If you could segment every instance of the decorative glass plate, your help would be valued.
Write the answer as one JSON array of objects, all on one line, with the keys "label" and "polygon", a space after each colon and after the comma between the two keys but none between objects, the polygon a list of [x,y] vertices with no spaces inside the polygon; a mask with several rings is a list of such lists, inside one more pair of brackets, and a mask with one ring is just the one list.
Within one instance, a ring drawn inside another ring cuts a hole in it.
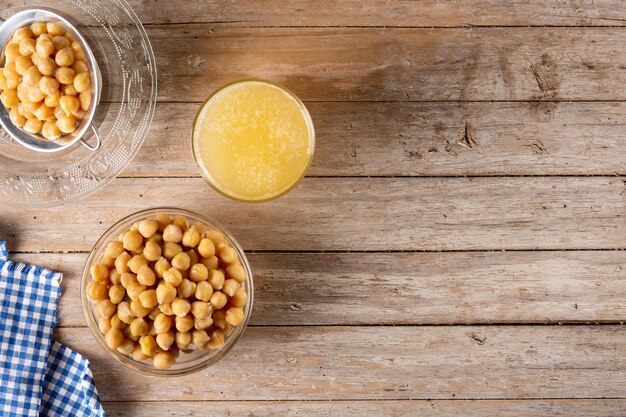
[{"label": "decorative glass plate", "polygon": [[[102,77],[102,89],[100,101],[95,113],[94,122],[102,138],[102,145],[95,153],[78,144],[60,153],[50,154],[39,153],[25,148],[14,141],[0,127],[0,204],[14,206],[43,206],[60,204],[83,197],[106,185],[128,165],[141,146],[149,129],[155,109],[157,86],[155,58],[148,38],[141,23],[125,0],[46,0],[38,1],[20,0],[3,9],[0,15],[5,18],[24,8],[41,7],[52,8],[72,17],[77,23],[77,28],[87,40],[97,60]],[[90,143],[93,139],[90,132],[84,139]]]}]

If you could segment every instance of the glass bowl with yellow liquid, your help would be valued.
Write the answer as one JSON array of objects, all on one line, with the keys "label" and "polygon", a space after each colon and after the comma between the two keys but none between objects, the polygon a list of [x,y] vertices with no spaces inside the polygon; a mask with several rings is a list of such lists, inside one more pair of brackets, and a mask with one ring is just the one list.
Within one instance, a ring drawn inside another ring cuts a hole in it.
[{"label": "glass bowl with yellow liquid", "polygon": [[297,186],[304,176],[312,161],[315,145],[315,135],[312,120],[304,104],[291,92],[278,84],[261,80],[244,80],[231,83],[219,89],[207,98],[200,108],[194,120],[192,135],[192,148],[195,162],[202,176],[216,191],[234,200],[245,202],[262,202],[278,198]]}]

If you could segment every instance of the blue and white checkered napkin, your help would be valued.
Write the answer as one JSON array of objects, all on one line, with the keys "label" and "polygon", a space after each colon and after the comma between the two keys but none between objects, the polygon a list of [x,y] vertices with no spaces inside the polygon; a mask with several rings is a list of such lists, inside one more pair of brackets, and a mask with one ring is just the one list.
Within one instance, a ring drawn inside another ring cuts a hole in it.
[{"label": "blue and white checkered napkin", "polygon": [[105,416],[99,400],[88,362],[84,357],[64,346],[53,341],[53,332],[57,319],[57,307],[61,292],[60,286],[61,274],[38,267],[9,261],[5,242],[0,241],[0,414],[4,417],[70,416],[81,417],[94,417]]}]

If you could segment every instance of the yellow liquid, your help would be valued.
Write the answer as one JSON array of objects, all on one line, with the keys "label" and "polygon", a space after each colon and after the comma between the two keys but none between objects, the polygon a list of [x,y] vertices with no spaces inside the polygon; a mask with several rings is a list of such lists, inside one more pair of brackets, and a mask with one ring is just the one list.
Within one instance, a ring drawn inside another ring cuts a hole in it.
[{"label": "yellow liquid", "polygon": [[304,175],[312,158],[314,147],[314,133],[309,114],[303,104],[293,95],[279,86],[260,81],[243,81],[225,87],[210,97],[198,113],[193,132],[193,151],[200,171],[213,187],[227,196],[238,200],[251,201],[262,201],[274,198],[290,190]]}]

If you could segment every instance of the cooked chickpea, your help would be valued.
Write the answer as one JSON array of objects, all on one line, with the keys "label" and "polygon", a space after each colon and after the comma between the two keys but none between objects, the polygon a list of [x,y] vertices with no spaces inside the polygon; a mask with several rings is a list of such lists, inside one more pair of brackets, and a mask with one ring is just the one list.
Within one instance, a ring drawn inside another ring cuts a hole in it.
[{"label": "cooked chickpea", "polygon": [[49,140],[55,140],[62,136],[62,134],[58,127],[54,121],[45,121],[42,127],[41,133],[43,137]]},{"label": "cooked chickpea", "polygon": [[199,318],[207,318],[211,315],[212,311],[212,306],[208,302],[202,301],[194,301],[191,305],[191,313],[194,317]]},{"label": "cooked chickpea", "polygon": [[23,127],[23,130],[32,134],[37,134],[41,131],[43,124],[44,123],[35,118],[30,118],[32,119],[28,119]]},{"label": "cooked chickpea", "polygon": [[159,304],[159,310],[164,314],[169,316],[173,316],[174,314],[171,308],[171,302],[167,303],[165,303]]},{"label": "cooked chickpea", "polygon": [[183,231],[187,229],[187,220],[184,216],[180,215],[176,215],[178,216],[175,216],[172,222],[172,224],[176,225]]},{"label": "cooked chickpea", "polygon": [[33,103],[37,103],[41,101],[45,98],[45,94],[40,90],[38,86],[32,86],[28,91],[27,96],[29,101]]},{"label": "cooked chickpea", "polygon": [[194,328],[197,330],[205,330],[210,327],[211,327],[213,323],[213,319],[211,317],[203,318],[195,317],[194,320]]},{"label": "cooked chickpea", "polygon": [[29,57],[23,56],[18,56],[15,60],[15,69],[17,73],[23,76],[29,68],[33,67],[34,65]]},{"label": "cooked chickpea", "polygon": [[139,318],[139,317],[134,319],[130,325],[130,331],[132,335],[137,336],[143,336],[147,334],[148,334],[149,327],[148,324],[144,318]]},{"label": "cooked chickpea", "polygon": [[219,267],[219,261],[217,257],[213,256],[209,258],[203,258],[199,261],[209,270],[216,269]]},{"label": "cooked chickpea", "polygon": [[113,269],[110,270],[109,275],[109,281],[114,285],[120,284],[121,282],[121,276],[117,271],[117,270],[113,268]]},{"label": "cooked chickpea", "polygon": [[193,248],[197,246],[200,241],[200,234],[196,229],[195,227],[191,227],[185,231],[182,238],[182,242],[184,246],[191,247]]},{"label": "cooked chickpea", "polygon": [[183,332],[177,331],[175,334],[175,340],[176,344],[179,349],[187,349],[189,344],[191,343],[192,336],[190,332]]},{"label": "cooked chickpea", "polygon": [[30,110],[24,105],[27,103],[21,102],[17,107],[18,113],[28,119],[34,118],[34,116]]},{"label": "cooked chickpea", "polygon": [[131,324],[135,317],[132,311],[131,311],[129,303],[127,301],[123,301],[117,305],[117,315],[120,319],[121,320],[127,324]]},{"label": "cooked chickpea", "polygon": [[176,297],[172,302],[172,310],[177,317],[183,317],[187,315],[190,311],[191,308],[191,304],[189,300]]},{"label": "cooked chickpea", "polygon": [[141,267],[137,275],[137,279],[139,283],[148,286],[154,285],[156,281],[156,277],[154,271],[150,267],[150,266],[146,264]]},{"label": "cooked chickpea", "polygon": [[191,329],[192,329],[194,325],[194,321],[192,317],[188,315],[183,317],[178,317],[178,315],[175,319],[175,325],[176,329],[180,332],[187,332]]},{"label": "cooked chickpea", "polygon": [[159,232],[158,232],[146,240],[160,244],[162,244],[163,243],[162,234]]},{"label": "cooked chickpea", "polygon": [[212,295],[210,299],[211,304],[215,310],[218,310],[225,306],[228,300],[226,295],[219,291],[215,291]]},{"label": "cooked chickpea", "polygon": [[157,229],[161,232],[163,232],[167,225],[171,224],[171,218],[168,214],[164,213],[160,213],[156,215],[155,219],[159,224],[159,229]]},{"label": "cooked chickpea", "polygon": [[137,361],[142,361],[148,358],[147,357],[147,356],[143,354],[141,347],[139,344],[135,344],[134,348],[131,354],[132,358]]},{"label": "cooked chickpea", "polygon": [[163,246],[163,256],[167,259],[171,261],[175,256],[182,252],[182,247],[176,243],[172,242],[166,242]]},{"label": "cooked chickpea", "polygon": [[30,28],[34,36],[39,36],[43,34],[47,33],[46,24],[45,22],[35,22],[31,24]]},{"label": "cooked chickpea", "polygon": [[[144,219],[139,223],[138,228],[139,233],[145,238],[149,238],[154,235],[157,231],[159,225],[157,221],[155,220]],[[83,75],[82,73],[78,76]],[[81,91],[78,88],[76,89]]]},{"label": "cooked chickpea", "polygon": [[[60,98],[59,105],[60,103],[60,108],[64,111],[66,115],[71,115],[77,112],[79,108],[80,103],[77,97],[64,95]],[[134,243],[133,245],[136,249],[130,249],[127,245],[125,238],[124,247],[129,250],[134,250],[138,249],[143,241],[140,240],[138,243]],[[141,237],[139,233],[130,231],[134,235],[138,235],[140,239]],[[129,242],[137,242],[135,239]]]},{"label": "cooked chickpea", "polygon": [[150,308],[152,308],[158,305],[158,301],[156,295],[156,291],[153,289],[149,290],[147,290],[139,294],[139,299],[143,307]]},{"label": "cooked chickpea", "polygon": [[209,341],[210,339],[209,335],[207,334],[205,330],[194,330],[192,333],[192,342],[197,348],[201,349],[205,347]]},{"label": "cooked chickpea", "polygon": [[179,297],[184,298],[190,298],[194,293],[196,289],[196,284],[190,280],[188,279],[184,279],[181,283],[177,288],[177,292]]},{"label": "cooked chickpea", "polygon": [[221,290],[223,286],[225,281],[225,277],[223,272],[220,270],[211,270],[208,274],[208,280],[209,282],[215,290]]},{"label": "cooked chickpea", "polygon": [[98,302],[96,306],[96,313],[97,313],[99,317],[109,318],[114,314],[116,310],[116,306],[109,299],[105,299],[103,300]]},{"label": "cooked chickpea", "polygon": [[0,90],[4,90],[8,89],[7,80],[6,76],[4,75],[3,71],[0,71]]},{"label": "cooked chickpea", "polygon": [[33,34],[33,33],[30,28],[26,27],[24,27],[19,29],[14,33],[13,38],[13,42],[19,43],[23,40],[27,39],[32,38]]},{"label": "cooked chickpea", "polygon": [[99,264],[94,264],[90,269],[90,274],[93,280],[94,280],[102,282],[106,282],[108,278],[108,270],[105,265]]},{"label": "cooked chickpea", "polygon": [[145,335],[139,339],[139,343],[141,347],[142,353],[147,356],[150,357],[154,356],[158,351],[158,347],[155,340],[153,336],[149,335]]},{"label": "cooked chickpea", "polygon": [[125,355],[129,355],[133,352],[135,345],[135,344],[132,340],[128,339],[124,339],[123,343],[117,348],[117,351]]},{"label": "cooked chickpea", "polygon": [[190,265],[194,265],[199,263],[199,260],[200,258],[196,251],[193,249],[191,249],[185,252],[189,257],[190,259]]},{"label": "cooked chickpea", "polygon": [[198,248],[198,252],[201,256],[205,258],[209,258],[215,255],[215,246],[212,240],[207,238],[203,238],[199,243]]},{"label": "cooked chickpea", "polygon": [[48,22],[46,24],[47,33],[53,36],[62,36],[65,34],[65,30],[60,26],[54,23]]},{"label": "cooked chickpea", "polygon": [[54,46],[57,53],[63,49],[65,48],[69,48],[71,45],[70,41],[64,36],[54,36],[52,40],[52,42]]},{"label": "cooked chickpea", "polygon": [[218,258],[224,262],[228,264],[232,264],[238,261],[238,256],[236,252],[232,247],[225,245],[221,246],[218,246],[217,251]]},{"label": "cooked chickpea", "polygon": [[118,314],[113,314],[113,315],[110,320],[111,324],[111,327],[115,328],[119,330],[124,330],[122,329],[126,328],[126,323],[123,322],[117,315]]},{"label": "cooked chickpea", "polygon": [[18,127],[23,127],[27,120],[25,117],[20,114],[19,115],[18,108],[16,107],[12,107],[9,114],[11,122],[14,124]]},{"label": "cooked chickpea", "polygon": [[103,334],[108,332],[108,330],[112,327],[110,319],[102,317],[98,321],[98,325],[99,329]]},{"label": "cooked chickpea", "polygon": [[109,269],[109,270],[113,268],[114,268],[114,262],[115,260],[110,258],[104,257],[99,261]]},{"label": "cooked chickpea", "polygon": [[[77,92],[82,93],[88,91],[91,87],[91,83],[90,76],[88,72],[79,73],[75,76],[73,84]],[[146,237],[151,237],[149,236],[143,236]],[[151,221],[155,223],[157,222]],[[158,229],[158,223],[157,226]],[[156,228],[155,231],[156,233]]]},{"label": "cooked chickpea", "polygon": [[121,274],[120,278],[120,282],[123,287],[127,289],[133,283],[138,283],[138,281],[136,275],[129,272],[126,272]]},{"label": "cooked chickpea", "polygon": [[[176,243],[181,242],[182,238],[182,231],[180,227],[174,224],[169,224],[171,225],[166,226],[163,232],[163,240],[166,242],[171,242]],[[182,252],[182,247],[181,250]]]},{"label": "cooked chickpea", "polygon": [[178,287],[182,282],[183,278],[181,272],[177,269],[173,267],[164,273],[163,278],[167,283],[174,287]]},{"label": "cooked chickpea", "polygon": [[153,361],[154,367],[161,370],[170,368],[175,362],[175,356],[168,352],[158,352],[154,357]]},{"label": "cooked chickpea", "polygon": [[145,291],[147,287],[137,282],[131,282],[126,289],[126,291],[131,300],[138,300],[139,295]]},{"label": "cooked chickpea", "polygon": [[122,285],[118,284],[117,284],[110,287],[108,293],[110,301],[114,304],[118,304],[122,302],[126,294],[126,290],[125,289]]},{"label": "cooked chickpea", "polygon": [[134,231],[129,231],[124,234],[123,239],[123,247],[128,250],[133,251],[138,250],[141,246],[143,242],[143,238],[138,232]]},{"label": "cooked chickpea", "polygon": [[[157,304],[157,306],[154,307],[148,316],[149,319],[152,320],[152,325],[154,325],[154,321],[159,314],[162,314],[160,310]],[[155,332],[157,331],[155,330],[154,330]]]},{"label": "cooked chickpea", "polygon": [[74,70],[76,74],[83,73],[89,72],[89,68],[87,64],[84,60],[80,59],[76,59],[73,64],[71,68]]},{"label": "cooked chickpea", "polygon": [[6,77],[8,79],[19,79],[19,75],[20,75],[17,71],[15,66],[15,62],[8,62],[3,69],[3,73]]},{"label": "cooked chickpea", "polygon": [[50,58],[45,58],[41,57],[37,62],[36,66],[38,70],[42,75],[49,76],[55,75],[58,81],[61,82],[61,81],[55,72],[57,69],[56,63]]},{"label": "cooked chickpea", "polygon": [[148,260],[142,254],[140,255],[136,255],[132,257],[130,261],[128,261],[128,266],[133,273],[137,274],[139,271],[143,266],[148,264]]},{"label": "cooked chickpea", "polygon": [[60,67],[68,67],[72,65],[74,61],[74,51],[69,47],[65,47],[57,52],[55,56],[55,60],[56,64]]},{"label": "cooked chickpea", "polygon": [[244,288],[239,288],[233,297],[231,297],[230,301],[233,306],[239,307],[243,307],[247,302],[247,294]]},{"label": "cooked chickpea", "polygon": [[8,110],[19,105],[19,98],[17,94],[17,90],[9,89],[11,90],[6,90],[1,93],[3,94],[0,94],[0,100]]},{"label": "cooked chickpea", "polygon": [[170,284],[166,282],[159,284],[156,290],[158,300],[159,304],[169,303],[173,301],[176,297],[177,293],[176,288]]},{"label": "cooked chickpea", "polygon": [[235,265],[231,265],[226,268],[226,273],[228,274],[229,278],[233,278],[239,282],[244,282],[246,278],[246,274],[245,270],[242,265],[238,264],[233,264]]},{"label": "cooked chickpea", "polygon": [[213,293],[213,288],[209,282],[205,281],[201,281],[196,284],[196,289],[194,294],[196,299],[203,301],[209,301]]},{"label": "cooked chickpea", "polygon": [[112,241],[108,242],[105,248],[104,255],[105,256],[111,258],[117,258],[124,250],[122,242],[118,241]]},{"label": "cooked chickpea", "polygon": [[161,313],[162,314],[158,314],[154,320],[154,328],[157,333],[163,333],[169,331],[172,325],[172,320],[168,315]]},{"label": "cooked chickpea", "polygon": [[240,287],[240,283],[236,280],[232,279],[227,279],[224,283],[224,284],[221,291],[230,297],[233,297],[239,288]]},{"label": "cooked chickpea", "polygon": [[242,308],[240,307],[230,307],[226,312],[226,321],[230,324],[234,326],[240,325],[244,318],[244,313]]},{"label": "cooked chickpea", "polygon": [[175,340],[175,333],[172,331],[166,331],[168,332],[164,332],[157,334],[156,339],[157,344],[164,350],[167,351],[171,347]]},{"label": "cooked chickpea", "polygon": [[56,118],[58,119],[62,117],[67,117],[66,115],[59,106],[60,106],[60,99],[63,95],[60,93],[58,93],[52,96],[46,96],[44,99],[44,104],[49,107],[54,108],[54,113]]},{"label": "cooked chickpea", "polygon": [[75,77],[75,73],[73,69],[66,67],[60,67],[55,70],[54,74],[58,81],[62,84],[73,84],[74,79]]},{"label": "cooked chickpea", "polygon": [[[61,91],[63,95],[74,96],[78,96],[79,94],[77,90],[75,88],[73,84],[67,84],[61,86]],[[79,101],[80,103],[80,98]]]},{"label": "cooked chickpea", "polygon": [[23,39],[19,44],[19,54],[25,57],[30,57],[35,51],[36,46],[36,42],[33,38],[29,38],[27,39]]},{"label": "cooked chickpea", "polygon": [[130,304],[130,309],[134,316],[142,318],[147,316],[151,311],[151,310],[152,309],[143,307],[138,299],[134,300],[132,300]]},{"label": "cooked chickpea", "polygon": [[172,266],[180,271],[185,271],[189,269],[190,265],[190,258],[188,254],[184,252],[181,252],[174,257],[171,262]]},{"label": "cooked chickpea", "polygon": [[107,290],[106,285],[98,281],[91,281],[87,288],[87,293],[88,297],[92,300],[102,300],[107,298]]},{"label": "cooked chickpea", "polygon": [[76,120],[73,115],[67,115],[63,114],[62,116],[57,119],[56,123],[59,128],[64,134],[68,134],[73,132],[76,128]]},{"label": "cooked chickpea", "polygon": [[221,348],[224,344],[224,334],[222,331],[216,330],[211,333],[211,336],[209,342],[207,343],[207,347],[213,350]]},{"label": "cooked chickpea", "polygon": [[162,278],[163,278],[164,273],[171,268],[171,266],[169,262],[166,258],[162,257],[156,261],[156,262],[154,266],[154,271],[157,277]]},{"label": "cooked chickpea", "polygon": [[[41,104],[33,113],[33,115],[42,121],[53,121],[54,119],[54,110],[44,104]],[[42,129],[46,130],[45,129],[45,123]]]},{"label": "cooked chickpea", "polygon": [[189,272],[189,276],[191,280],[197,283],[198,282],[205,281],[207,280],[209,276],[209,272],[207,268],[203,264],[199,263],[198,263],[194,265],[193,265],[190,270]]},{"label": "cooked chickpea", "polygon": [[107,345],[110,349],[117,349],[123,343],[124,339],[123,333],[118,329],[112,328],[107,331],[105,336],[105,340]]},{"label": "cooked chickpea", "polygon": [[18,43],[13,43],[13,42],[6,45],[4,53],[6,60],[7,63],[12,62],[19,56],[20,56],[19,45]]}]

